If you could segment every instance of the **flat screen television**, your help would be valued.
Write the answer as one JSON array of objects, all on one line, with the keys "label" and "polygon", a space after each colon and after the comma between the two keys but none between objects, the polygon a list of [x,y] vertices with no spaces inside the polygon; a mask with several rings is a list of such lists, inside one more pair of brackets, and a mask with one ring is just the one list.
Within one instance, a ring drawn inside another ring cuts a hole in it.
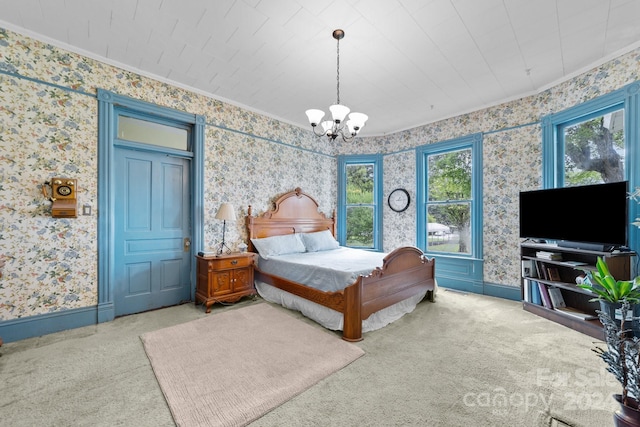
[{"label": "flat screen television", "polygon": [[520,192],[520,238],[547,241],[555,241],[561,246],[607,251],[627,246],[628,214],[628,182],[620,182]]}]

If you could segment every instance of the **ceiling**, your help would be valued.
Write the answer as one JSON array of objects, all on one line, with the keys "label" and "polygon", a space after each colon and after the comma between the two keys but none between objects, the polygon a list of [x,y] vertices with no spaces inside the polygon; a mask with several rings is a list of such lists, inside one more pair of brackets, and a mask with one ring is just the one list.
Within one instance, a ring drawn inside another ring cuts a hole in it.
[{"label": "ceiling", "polygon": [[340,102],[354,110],[370,116],[360,135],[375,136],[396,132],[536,93],[635,48],[640,46],[640,0],[193,0],[0,0],[0,26],[75,52],[305,128],[310,128],[304,111],[309,108],[328,109],[336,100],[336,41],[332,36],[333,29],[342,28],[346,35],[340,42]]}]

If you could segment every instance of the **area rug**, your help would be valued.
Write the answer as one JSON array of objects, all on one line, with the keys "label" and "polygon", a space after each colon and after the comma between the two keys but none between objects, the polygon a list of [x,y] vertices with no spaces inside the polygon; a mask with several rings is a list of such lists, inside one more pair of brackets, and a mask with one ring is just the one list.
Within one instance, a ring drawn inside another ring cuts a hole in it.
[{"label": "area rug", "polygon": [[259,303],[241,308],[230,310],[193,321],[144,334],[141,339],[155,374],[177,426],[240,426],[248,424],[365,354],[362,349],[339,338],[336,334],[307,323],[268,303]]}]

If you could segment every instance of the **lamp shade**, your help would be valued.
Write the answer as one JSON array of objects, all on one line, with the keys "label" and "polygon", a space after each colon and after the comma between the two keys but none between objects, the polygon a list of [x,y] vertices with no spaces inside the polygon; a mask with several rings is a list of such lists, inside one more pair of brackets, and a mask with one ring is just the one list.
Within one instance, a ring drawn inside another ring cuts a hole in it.
[{"label": "lamp shade", "polygon": [[347,107],[343,105],[339,104],[334,104],[329,107],[334,122],[338,123],[342,122],[347,115],[350,111],[351,110]]},{"label": "lamp shade", "polygon": [[234,209],[232,204],[228,203],[222,203],[219,208],[215,217],[216,219],[227,220],[236,220],[236,217]]},{"label": "lamp shade", "polygon": [[365,124],[369,117],[365,114],[356,112],[352,112],[349,116],[349,120],[353,122],[353,126],[357,128],[363,128]]},{"label": "lamp shade", "polygon": [[316,109],[310,109],[306,111],[306,114],[308,118],[310,123],[313,126],[317,125],[321,121],[325,114],[322,110]]}]

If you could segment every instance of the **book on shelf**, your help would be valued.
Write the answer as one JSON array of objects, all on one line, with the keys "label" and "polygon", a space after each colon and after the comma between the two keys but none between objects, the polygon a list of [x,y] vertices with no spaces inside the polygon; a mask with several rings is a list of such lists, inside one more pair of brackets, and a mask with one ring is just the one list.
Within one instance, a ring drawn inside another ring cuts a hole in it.
[{"label": "book on shelf", "polygon": [[522,260],[522,276],[525,277],[529,277],[533,278],[537,277],[537,272],[535,268],[533,260]]},{"label": "book on shelf", "polygon": [[531,302],[530,287],[530,283],[528,279],[524,279],[523,284],[523,291],[522,293],[523,297],[523,301],[527,302]]},{"label": "book on shelf", "polygon": [[547,280],[547,272],[545,267],[543,263],[539,262],[535,262],[535,268],[537,276],[537,277],[542,279]]},{"label": "book on shelf", "polygon": [[549,294],[547,286],[542,283],[538,282],[538,286],[540,293],[543,306],[550,309],[553,309],[553,305]]},{"label": "book on shelf", "polygon": [[560,289],[556,287],[549,287],[548,290],[549,295],[554,309],[565,308],[566,304],[562,295],[561,289]]},{"label": "book on shelf", "polygon": [[538,258],[558,261],[562,260],[562,255],[563,254],[559,253],[544,251],[537,251],[536,253],[536,257]]},{"label": "book on shelf", "polygon": [[557,282],[560,282],[561,280],[558,269],[554,267],[548,267],[547,270],[547,275],[549,280]]},{"label": "book on shelf", "polygon": [[555,310],[560,313],[564,314],[568,316],[583,320],[591,320],[598,319],[598,315],[594,314],[587,313],[572,307],[562,307]]},{"label": "book on shelf", "polygon": [[576,261],[572,261],[568,260],[570,261],[565,261],[564,263],[575,267],[580,266],[584,266],[589,264],[585,262]]},{"label": "book on shelf", "polygon": [[531,302],[534,304],[538,305],[542,305],[541,297],[537,281],[530,281],[531,287],[530,286],[531,296]]}]

